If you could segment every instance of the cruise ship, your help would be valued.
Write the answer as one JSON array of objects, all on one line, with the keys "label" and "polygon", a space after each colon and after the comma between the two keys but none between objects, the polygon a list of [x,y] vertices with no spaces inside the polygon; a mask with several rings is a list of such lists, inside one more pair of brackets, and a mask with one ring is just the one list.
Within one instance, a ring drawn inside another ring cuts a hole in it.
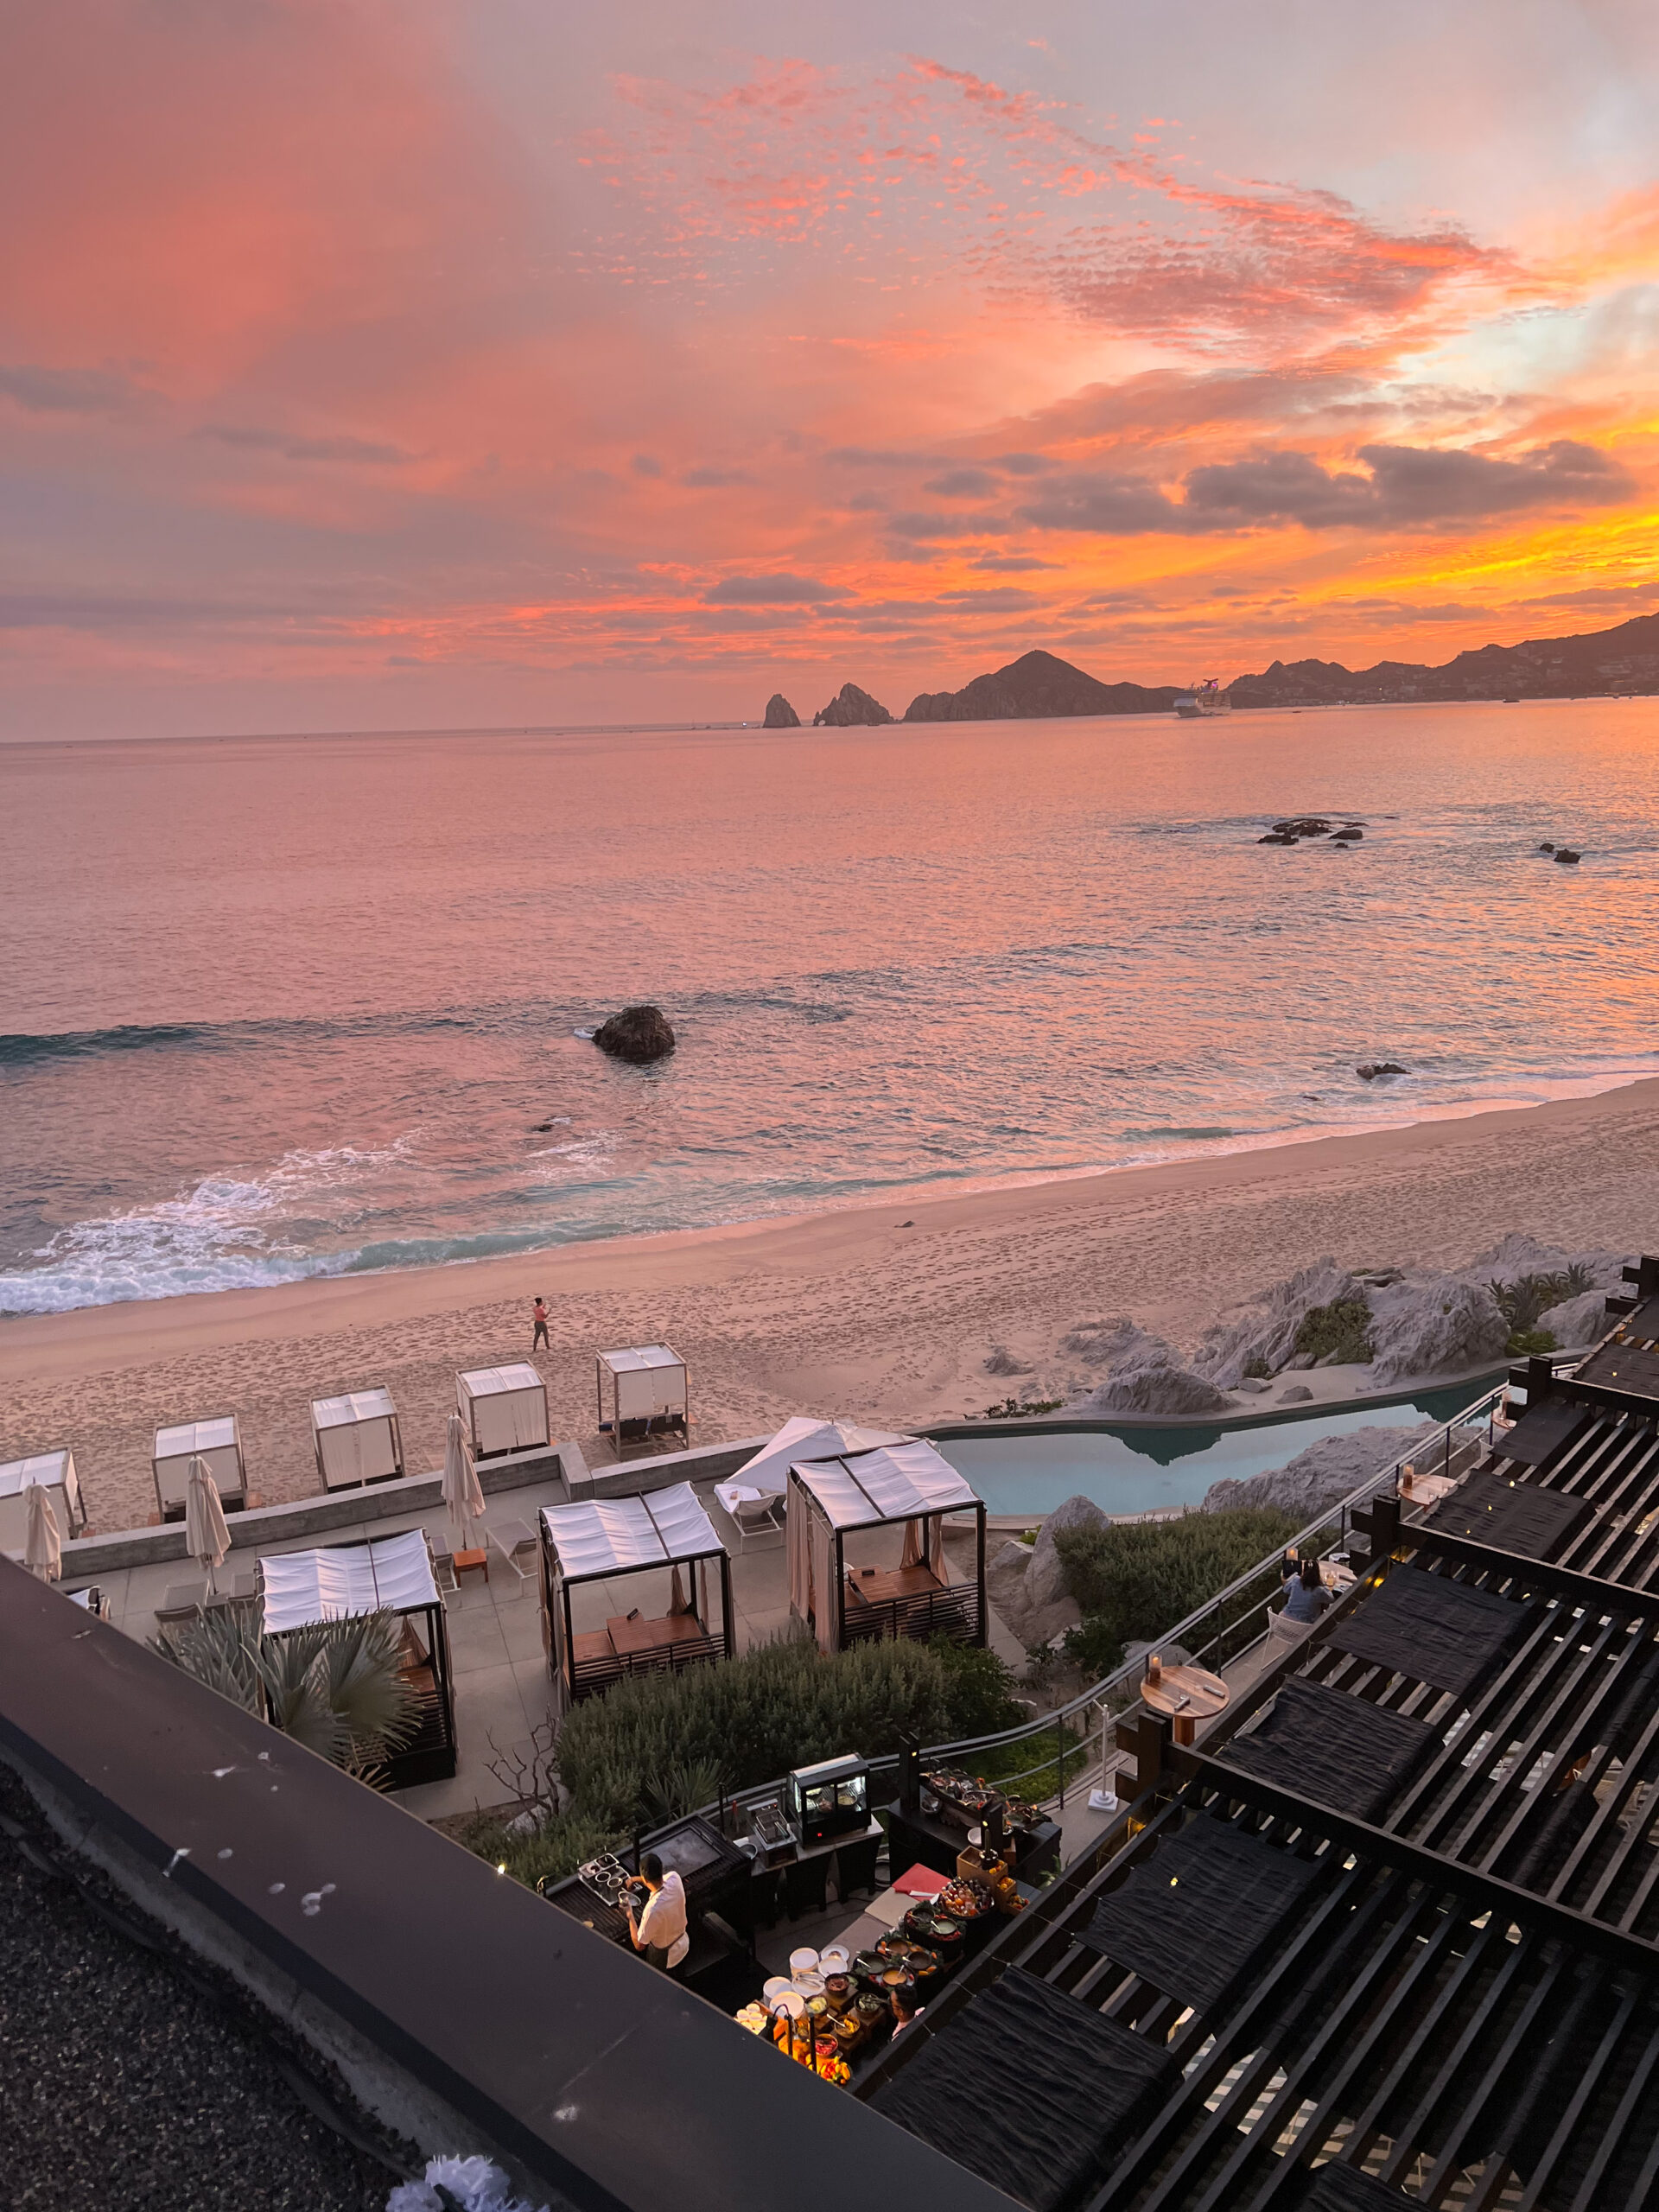
[{"label": "cruise ship", "polygon": [[1173,703],[1174,711],[1181,718],[1191,719],[1230,713],[1232,704],[1230,696],[1219,687],[1218,679],[1210,678],[1177,696]]}]

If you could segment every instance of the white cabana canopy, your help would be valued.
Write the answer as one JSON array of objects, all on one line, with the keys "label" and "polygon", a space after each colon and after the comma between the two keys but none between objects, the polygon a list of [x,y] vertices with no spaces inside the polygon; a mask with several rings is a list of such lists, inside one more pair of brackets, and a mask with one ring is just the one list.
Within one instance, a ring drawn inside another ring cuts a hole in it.
[{"label": "white cabana canopy", "polygon": [[899,1434],[861,1427],[850,1422],[827,1421],[812,1416],[796,1416],[786,1421],[767,1444],[715,1491],[723,1499],[725,1489],[757,1495],[785,1492],[792,1462],[824,1460],[906,1442]]},{"label": "white cabana canopy", "polygon": [[403,1611],[441,1603],[424,1533],[419,1529],[349,1547],[266,1555],[262,1560],[264,1631],[272,1635],[323,1621],[380,1611]]},{"label": "white cabana canopy", "polygon": [[467,1423],[476,1452],[481,1457],[546,1446],[550,1439],[545,1386],[537,1369],[530,1363],[516,1363],[461,1374],[457,1377],[457,1407]]},{"label": "white cabana canopy", "polygon": [[565,1580],[584,1580],[722,1554],[724,1548],[690,1482],[642,1495],[542,1509],[543,1522]]},{"label": "white cabana canopy", "polygon": [[314,1421],[318,1429],[338,1427],[365,1421],[395,1416],[395,1407],[389,1389],[382,1387],[353,1392],[311,1402]]},{"label": "white cabana canopy", "polygon": [[817,1461],[794,1460],[791,1471],[823,1511],[833,1529],[845,1530],[980,1506],[981,1502],[969,1484],[931,1444],[924,1440],[886,1446],[858,1453]]},{"label": "white cabana canopy", "polygon": [[357,1391],[313,1402],[311,1410],[320,1471],[326,1488],[341,1488],[388,1478],[402,1472],[401,1440],[395,1406],[389,1390],[383,1387]]},{"label": "white cabana canopy", "polygon": [[236,1415],[158,1427],[156,1433],[152,1462],[158,1503],[164,1516],[181,1515],[185,1505],[190,1459],[198,1455],[205,1460],[223,1498],[241,1502],[246,1492],[245,1470]]},{"label": "white cabana canopy", "polygon": [[27,1490],[40,1485],[48,1491],[60,1533],[66,1539],[77,1534],[85,1522],[73,1453],[67,1450],[33,1455],[0,1465],[0,1552],[23,1552],[27,1541]]}]

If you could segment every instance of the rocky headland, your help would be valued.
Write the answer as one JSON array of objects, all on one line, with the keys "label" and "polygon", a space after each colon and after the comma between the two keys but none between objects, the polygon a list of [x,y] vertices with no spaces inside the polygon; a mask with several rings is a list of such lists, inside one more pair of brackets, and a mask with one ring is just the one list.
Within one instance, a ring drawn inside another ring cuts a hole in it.
[{"label": "rocky headland", "polygon": [[[1237,676],[1225,687],[1224,698],[1234,708],[1299,708],[1342,704],[1617,696],[1659,691],[1659,613],[1636,617],[1606,630],[1467,651],[1439,665],[1382,661],[1360,671],[1312,657],[1290,663],[1276,658],[1265,671]],[[994,671],[975,677],[959,690],[918,693],[905,713],[907,723],[1168,712],[1185,685],[1106,683],[1039,648]],[[814,721],[829,726],[887,722],[893,719],[866,693],[849,684]],[[788,702],[773,695],[790,717],[766,727],[797,726]],[[1274,832],[1262,842],[1300,842]],[[1563,856],[1569,866],[1580,855],[1570,847]],[[847,710],[849,694],[855,705],[874,712]]]},{"label": "rocky headland", "polygon": [[[1084,1417],[1201,1421],[1332,1395],[1354,1397],[1471,1376],[1530,1351],[1580,1349],[1605,1332],[1606,1294],[1620,1287],[1624,1255],[1602,1249],[1571,1250],[1512,1234],[1459,1268],[1446,1271],[1394,1265],[1349,1269],[1330,1258],[1318,1260],[1223,1314],[1186,1356],[1125,1315],[1080,1321],[1048,1344],[995,1343],[982,1363],[988,1377],[1021,1377],[1021,1401]],[[1336,1370],[1313,1388],[1306,1378],[1315,1370]]]}]

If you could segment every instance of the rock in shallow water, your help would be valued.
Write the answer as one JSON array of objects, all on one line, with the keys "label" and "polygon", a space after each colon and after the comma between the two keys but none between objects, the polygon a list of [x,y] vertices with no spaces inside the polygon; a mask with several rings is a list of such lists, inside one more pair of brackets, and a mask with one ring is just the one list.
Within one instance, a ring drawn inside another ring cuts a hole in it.
[{"label": "rock in shallow water", "polygon": [[607,1053],[637,1065],[652,1062],[674,1051],[676,1045],[675,1033],[662,1010],[652,1005],[631,1006],[608,1019],[594,1033],[593,1041]]}]

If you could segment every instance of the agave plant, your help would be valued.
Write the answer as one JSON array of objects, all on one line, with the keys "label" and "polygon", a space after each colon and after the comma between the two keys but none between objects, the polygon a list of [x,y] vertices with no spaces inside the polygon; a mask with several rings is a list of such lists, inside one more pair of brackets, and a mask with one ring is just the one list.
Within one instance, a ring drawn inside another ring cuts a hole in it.
[{"label": "agave plant", "polygon": [[384,1611],[317,1624],[276,1637],[263,1636],[241,1608],[227,1608],[153,1639],[152,1648],[195,1679],[261,1717],[322,1757],[365,1778],[418,1731],[419,1696],[401,1673],[402,1633],[397,1615]]},{"label": "agave plant", "polygon": [[649,1826],[661,1826],[715,1802],[728,1788],[728,1776],[721,1764],[713,1759],[691,1759],[667,1765],[646,1784],[642,1794],[642,1809]]}]

